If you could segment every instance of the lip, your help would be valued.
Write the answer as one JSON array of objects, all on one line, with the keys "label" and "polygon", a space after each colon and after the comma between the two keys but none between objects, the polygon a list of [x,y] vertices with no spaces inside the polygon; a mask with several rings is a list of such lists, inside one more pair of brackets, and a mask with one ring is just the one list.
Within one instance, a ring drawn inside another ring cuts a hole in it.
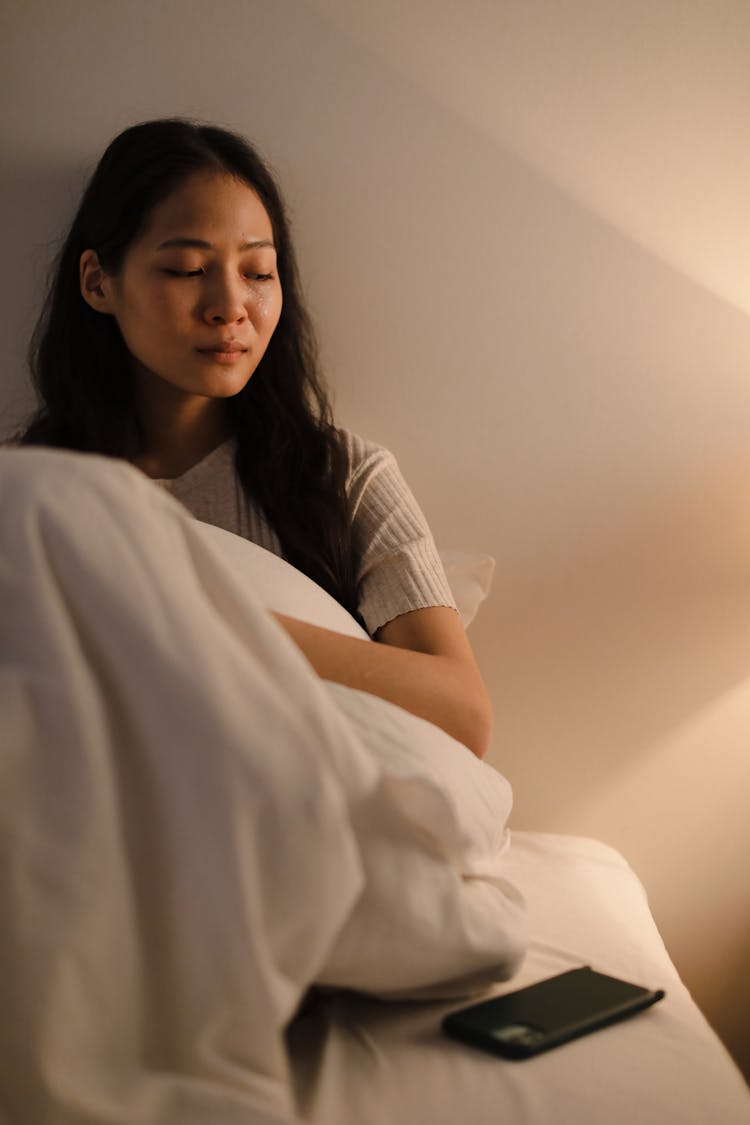
[{"label": "lip", "polygon": [[197,350],[203,353],[208,353],[212,354],[221,353],[226,353],[231,354],[236,352],[241,353],[245,352],[247,348],[237,341],[227,341],[223,342],[219,342],[215,345],[210,345],[204,348],[198,348]]},{"label": "lip", "polygon": [[238,362],[248,349],[239,343],[233,342],[219,344],[215,347],[201,348],[196,349],[199,354],[212,361],[227,365]]}]

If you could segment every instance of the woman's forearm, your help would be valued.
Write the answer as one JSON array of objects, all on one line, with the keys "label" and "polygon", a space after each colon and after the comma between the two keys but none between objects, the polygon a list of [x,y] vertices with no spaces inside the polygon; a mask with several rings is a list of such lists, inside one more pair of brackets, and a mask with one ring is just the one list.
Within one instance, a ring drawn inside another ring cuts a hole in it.
[{"label": "woman's forearm", "polygon": [[322,678],[374,694],[436,724],[467,747],[480,758],[488,752],[492,726],[491,706],[479,672],[471,656],[427,652],[350,637],[279,614],[273,614]]}]

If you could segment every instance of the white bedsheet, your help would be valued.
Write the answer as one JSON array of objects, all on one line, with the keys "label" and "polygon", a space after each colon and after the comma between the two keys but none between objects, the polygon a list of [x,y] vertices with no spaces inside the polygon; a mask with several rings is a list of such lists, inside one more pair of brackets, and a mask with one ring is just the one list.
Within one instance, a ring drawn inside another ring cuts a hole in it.
[{"label": "white bedsheet", "polygon": [[508,855],[507,874],[523,892],[528,905],[531,939],[524,965],[515,979],[491,990],[499,994],[582,964],[652,987],[665,987],[666,998],[648,1011],[532,1059],[508,1062],[445,1038],[440,1031],[441,1017],[457,1003],[384,1003],[353,994],[323,997],[293,1024],[290,1036],[300,1110],[315,1125],[618,1125],[749,1125],[750,1092],[740,1073],[685,989],[657,931],[641,884],[620,854],[597,840],[514,831]]},{"label": "white bedsheet", "polygon": [[363,989],[382,996],[462,995],[512,974],[525,948],[525,910],[505,870],[510,788],[503,778],[438,729],[370,696],[324,685],[266,610],[255,589],[252,545],[245,544],[246,569],[226,561],[210,533],[134,468],[103,458],[29,449],[0,451],[0,913],[0,992],[0,1105],[14,1125],[287,1123],[299,1120],[283,1030],[312,984]]}]

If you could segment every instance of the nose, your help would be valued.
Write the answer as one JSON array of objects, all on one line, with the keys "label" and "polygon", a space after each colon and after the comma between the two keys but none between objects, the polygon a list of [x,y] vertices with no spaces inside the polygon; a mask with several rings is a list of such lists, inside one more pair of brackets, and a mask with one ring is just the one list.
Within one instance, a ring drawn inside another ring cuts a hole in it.
[{"label": "nose", "polygon": [[241,322],[247,319],[247,310],[245,304],[245,291],[240,278],[226,276],[215,277],[206,295],[202,312],[204,320],[211,324],[232,324]]}]

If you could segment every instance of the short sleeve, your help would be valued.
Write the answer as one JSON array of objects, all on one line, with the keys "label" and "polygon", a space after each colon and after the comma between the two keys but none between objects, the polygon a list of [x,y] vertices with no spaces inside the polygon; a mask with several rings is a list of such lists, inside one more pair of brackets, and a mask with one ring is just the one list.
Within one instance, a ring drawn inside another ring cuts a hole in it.
[{"label": "short sleeve", "polygon": [[394,456],[386,449],[346,431],[342,431],[349,458],[348,494],[350,505],[360,613],[370,634],[397,616],[418,609],[439,606],[456,607],[433,537],[423,513],[401,474]]}]

